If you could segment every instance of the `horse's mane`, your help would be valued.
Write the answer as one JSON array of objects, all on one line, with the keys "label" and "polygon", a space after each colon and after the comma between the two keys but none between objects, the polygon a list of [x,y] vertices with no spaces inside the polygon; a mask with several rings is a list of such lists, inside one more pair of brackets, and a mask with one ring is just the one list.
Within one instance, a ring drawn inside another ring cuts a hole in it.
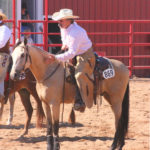
[{"label": "horse's mane", "polygon": [[[33,45],[29,46],[32,47],[40,52],[47,54],[49,54],[49,53],[41,48],[37,47]],[[14,45],[13,49],[14,49],[19,46],[22,42],[23,41],[18,40],[16,44]]]},{"label": "horse's mane", "polygon": [[45,56],[49,54],[50,54],[50,53],[46,51],[41,48],[37,47],[33,45],[30,46],[30,47],[35,49]]},{"label": "horse's mane", "polygon": [[[29,49],[31,48],[32,49],[32,48],[36,50],[34,51],[38,51],[44,58],[47,58],[49,54],[50,55],[54,55],[48,52],[43,49],[33,45],[28,45]],[[24,42],[21,41],[19,41],[14,45],[14,49],[20,45],[20,44]],[[24,43],[26,46],[27,43],[28,42]],[[33,50],[31,50],[31,51],[32,51]]]}]

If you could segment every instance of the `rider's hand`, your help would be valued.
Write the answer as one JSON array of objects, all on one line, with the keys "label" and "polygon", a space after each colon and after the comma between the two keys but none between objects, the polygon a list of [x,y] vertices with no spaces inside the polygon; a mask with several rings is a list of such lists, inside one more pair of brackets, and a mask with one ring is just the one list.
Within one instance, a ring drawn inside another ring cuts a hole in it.
[{"label": "rider's hand", "polygon": [[45,58],[45,62],[46,64],[50,64],[56,60],[55,55],[51,54],[49,54],[48,57]]},{"label": "rider's hand", "polygon": [[62,45],[61,50],[64,51],[68,49],[68,46],[64,45]]}]

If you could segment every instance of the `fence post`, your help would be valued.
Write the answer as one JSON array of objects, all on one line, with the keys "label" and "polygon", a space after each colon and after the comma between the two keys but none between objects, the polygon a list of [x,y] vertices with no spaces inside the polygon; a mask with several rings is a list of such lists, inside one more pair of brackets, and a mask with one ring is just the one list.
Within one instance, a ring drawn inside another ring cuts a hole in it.
[{"label": "fence post", "polygon": [[44,38],[44,42],[45,46],[44,46],[46,51],[48,51],[48,0],[45,0],[45,16],[44,29],[44,33],[45,37]]},{"label": "fence post", "polygon": [[13,0],[13,28],[12,26],[13,30],[13,46],[15,44],[16,32],[16,21],[15,8],[16,10],[15,0]]},{"label": "fence post", "polygon": [[134,24],[130,23],[129,31],[130,29],[129,33],[130,31],[129,38],[129,72],[130,78],[132,76],[133,66],[133,25]]},{"label": "fence post", "polygon": [[20,33],[21,29],[21,22],[22,21],[18,20],[18,37],[19,41],[21,37],[21,31]]}]

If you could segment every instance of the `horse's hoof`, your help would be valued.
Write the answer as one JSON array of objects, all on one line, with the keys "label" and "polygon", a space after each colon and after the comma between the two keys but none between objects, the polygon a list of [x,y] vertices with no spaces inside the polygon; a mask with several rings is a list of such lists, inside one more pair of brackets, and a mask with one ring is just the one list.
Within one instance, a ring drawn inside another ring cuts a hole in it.
[{"label": "horse's hoof", "polygon": [[11,121],[9,119],[6,123],[6,125],[10,125],[8,126],[12,125]]},{"label": "horse's hoof", "polygon": [[27,132],[29,131],[24,131],[23,133],[18,136],[18,138],[22,138],[29,133]]},{"label": "horse's hoof", "polygon": [[47,150],[53,150],[52,146],[51,145],[47,145]]},{"label": "horse's hoof", "polygon": [[48,134],[47,139],[47,150],[53,150],[53,136],[49,136]]},{"label": "horse's hoof", "polygon": [[116,148],[112,146],[111,146],[110,150],[115,150]]},{"label": "horse's hoof", "polygon": [[60,150],[60,145],[57,137],[57,139],[54,138],[54,150]]},{"label": "horse's hoof", "polygon": [[60,144],[58,142],[57,145],[54,146],[54,150],[60,150]]}]

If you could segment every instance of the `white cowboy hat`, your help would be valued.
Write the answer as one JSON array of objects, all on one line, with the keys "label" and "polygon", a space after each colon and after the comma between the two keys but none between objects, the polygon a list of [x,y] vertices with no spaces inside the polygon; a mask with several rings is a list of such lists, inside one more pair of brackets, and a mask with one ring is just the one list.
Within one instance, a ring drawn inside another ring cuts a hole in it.
[{"label": "white cowboy hat", "polygon": [[75,19],[79,18],[79,16],[75,16],[73,15],[73,11],[70,9],[62,9],[58,12],[56,12],[52,15],[52,19],[56,21],[64,19]]},{"label": "white cowboy hat", "polygon": [[3,18],[0,20],[6,20],[7,18],[7,16],[3,13],[1,9],[0,10],[0,16]]}]

